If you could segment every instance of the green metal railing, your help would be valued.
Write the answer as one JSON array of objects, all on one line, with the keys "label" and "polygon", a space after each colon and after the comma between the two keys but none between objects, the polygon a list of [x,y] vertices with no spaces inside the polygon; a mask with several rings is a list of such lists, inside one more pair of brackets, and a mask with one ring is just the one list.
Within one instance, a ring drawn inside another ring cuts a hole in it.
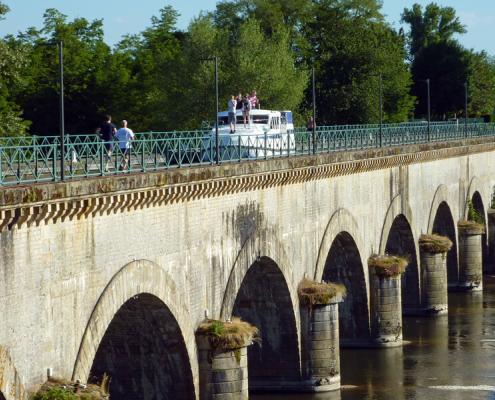
[{"label": "green metal railing", "polygon": [[189,167],[198,165],[295,156],[304,154],[321,153],[394,146],[409,144],[457,140],[472,137],[495,136],[495,123],[470,123],[466,125],[453,123],[431,123],[429,127],[424,122],[402,124],[365,125],[319,127],[313,140],[312,134],[304,129],[297,129],[291,133],[250,135],[221,135],[218,145],[218,155],[215,137],[212,131],[164,132],[137,133],[130,149],[120,149],[117,142],[112,143],[113,149],[110,155],[107,150],[104,143],[97,135],[67,135],[64,143],[65,157],[63,164],[60,160],[60,142],[58,137],[38,137],[0,138],[0,186],[52,181],[60,181],[62,163],[66,180],[88,177],[151,171]]}]

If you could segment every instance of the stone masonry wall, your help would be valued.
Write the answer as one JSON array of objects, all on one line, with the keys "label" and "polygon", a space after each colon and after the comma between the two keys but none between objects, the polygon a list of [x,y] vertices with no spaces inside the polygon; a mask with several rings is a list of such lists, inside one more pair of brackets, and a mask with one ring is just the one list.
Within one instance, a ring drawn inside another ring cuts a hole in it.
[{"label": "stone masonry wall", "polygon": [[[79,353],[83,335],[97,303],[112,278],[126,265],[136,260],[148,260],[163,269],[173,281],[186,308],[178,318],[191,323],[188,331],[195,329],[206,314],[219,319],[224,299],[236,293],[226,293],[233,266],[245,243],[251,238],[268,231],[271,247],[286,255],[284,268],[290,271],[289,291],[293,294],[304,275],[315,276],[320,257],[325,259],[329,249],[321,247],[327,226],[337,209],[347,209],[358,229],[350,233],[357,245],[364,266],[370,254],[378,252],[383,232],[391,228],[383,225],[394,199],[400,198],[399,213],[411,209],[413,219],[409,221],[415,238],[427,231],[437,190],[442,185],[446,186],[447,201],[456,220],[464,216],[465,198],[475,190],[479,191],[487,209],[495,178],[494,145],[483,143],[451,149],[435,146],[428,148],[414,147],[382,153],[322,156],[192,169],[186,172],[165,172],[144,177],[140,175],[115,178],[122,186],[112,189],[110,178],[105,178],[0,191],[0,313],[2,320],[0,331],[0,347],[7,349],[25,387],[29,389],[45,380],[47,368],[52,368],[54,376],[70,378]],[[68,197],[80,202],[73,212],[46,205]],[[154,190],[159,190],[158,199],[147,204],[139,197],[145,185]],[[106,207],[97,191],[111,193],[114,189],[117,196]],[[14,209],[29,202],[31,215]],[[195,348],[194,337],[185,337],[187,350]],[[197,360],[190,360],[195,371],[194,382],[198,388]],[[178,188],[187,181],[195,183],[186,191]],[[254,248],[253,260],[260,256],[274,257],[274,254],[258,254]],[[36,212],[43,211],[49,215],[36,219]],[[160,201],[160,193],[173,199]],[[174,199],[174,189],[181,195]],[[470,185],[475,176],[477,185]]]}]

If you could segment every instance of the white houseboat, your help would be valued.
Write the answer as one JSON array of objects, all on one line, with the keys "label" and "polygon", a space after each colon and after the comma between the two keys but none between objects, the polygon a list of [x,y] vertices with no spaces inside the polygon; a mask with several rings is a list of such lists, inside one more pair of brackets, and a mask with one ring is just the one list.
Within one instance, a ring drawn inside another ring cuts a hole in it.
[{"label": "white houseboat", "polygon": [[[218,120],[219,144],[221,155],[221,159],[250,158],[258,158],[268,156],[286,155],[295,151],[295,147],[294,128],[291,111],[279,111],[256,109],[250,111],[249,121],[244,122],[244,118],[241,110],[237,110],[236,115],[236,125],[235,132],[231,133],[227,111],[218,112]],[[208,136],[204,138],[204,146],[208,142],[210,146],[214,146],[216,130],[214,126]]]}]

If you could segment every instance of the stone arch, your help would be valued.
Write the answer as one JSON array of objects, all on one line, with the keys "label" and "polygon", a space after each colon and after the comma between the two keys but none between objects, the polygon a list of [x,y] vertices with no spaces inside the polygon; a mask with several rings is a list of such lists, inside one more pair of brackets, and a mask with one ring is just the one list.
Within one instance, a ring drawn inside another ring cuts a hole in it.
[{"label": "stone arch", "polygon": [[248,348],[249,390],[282,390],[300,381],[300,362],[299,316],[297,312],[299,305],[292,276],[293,271],[282,245],[270,230],[258,230],[245,243],[238,256],[230,275],[223,301],[221,315],[223,319],[238,316],[258,327],[262,341],[260,345],[254,344]]},{"label": "stone arch", "polygon": [[343,301],[339,305],[339,325],[341,344],[344,346],[362,345],[368,341],[370,332],[368,299],[366,283],[366,275],[358,247],[350,232],[342,231],[336,235],[328,251],[325,262],[322,278],[325,281],[337,282],[343,284],[347,290],[347,294]]},{"label": "stone arch", "polygon": [[4,347],[0,346],[0,399],[5,400],[24,400],[28,398],[27,394],[22,383],[19,375],[13,363],[8,351]]},{"label": "stone arch", "polygon": [[457,224],[456,224],[451,210],[448,203],[446,201],[442,201],[437,207],[435,211],[431,229],[429,229],[429,233],[436,233],[448,237],[453,243],[451,250],[447,254],[447,275],[449,286],[453,287],[457,286],[458,280],[458,264],[457,241]]},{"label": "stone arch", "polygon": [[[434,223],[440,204],[442,203],[451,204],[448,195],[448,188],[444,185],[440,185],[437,189],[433,198],[432,203],[430,209],[428,223],[427,233],[430,234],[434,233],[433,227]],[[450,206],[449,209],[450,211]]]},{"label": "stone arch", "polygon": [[483,269],[486,273],[489,266],[488,265],[488,242],[493,239],[489,235],[489,231],[487,223],[488,221],[488,210],[486,206],[490,204],[491,196],[491,187],[485,187],[480,179],[476,176],[471,179],[464,207],[464,218],[468,219],[469,201],[472,201],[475,209],[483,218],[485,227],[485,233],[482,237],[482,251]]},{"label": "stone arch", "polygon": [[[276,233],[266,229],[259,229],[252,234],[245,242],[237,257],[231,270],[222,301],[220,316],[223,320],[231,316],[236,297],[244,278],[251,266],[263,256],[273,260],[277,265],[287,284],[291,300],[295,310],[299,308],[299,302],[297,292],[297,286],[294,282],[292,263],[290,261],[282,244],[278,239]],[[299,324],[299,319],[296,314],[297,323]]]},{"label": "stone arch", "polygon": [[[473,177],[470,182],[464,206],[464,218],[468,219],[467,218],[468,214],[468,202],[473,199],[477,191],[480,198],[482,205],[489,204],[490,196],[490,192],[491,188],[485,188],[483,185],[481,180],[477,177]],[[483,217],[485,221],[487,220],[486,211],[488,210],[484,206],[484,213]]]},{"label": "stone arch", "polygon": [[393,200],[387,212],[384,223],[380,243],[380,254],[406,255],[411,259],[408,267],[402,277],[402,305],[404,314],[414,313],[419,308],[420,300],[420,287],[417,239],[412,229],[414,219],[410,205],[401,195],[397,195]]},{"label": "stone arch", "polygon": [[135,321],[140,326],[148,321],[148,326],[156,326],[161,335],[165,325],[159,323],[161,317],[167,317],[167,322],[178,328],[173,332],[175,337],[173,345],[179,349],[173,356],[179,355],[184,363],[184,381],[190,385],[188,389],[180,388],[189,391],[183,398],[195,398],[198,386],[198,371],[196,347],[194,332],[184,300],[186,297],[181,294],[171,278],[163,269],[150,261],[144,260],[138,260],[130,263],[123,267],[109,282],[98,301],[92,313],[83,336],[73,373],[73,380],[88,381],[101,344],[110,342],[114,340],[117,346],[116,351],[127,354],[131,351],[129,345],[120,342],[118,336],[112,337],[106,337],[107,332],[114,333],[114,323],[118,328],[122,325],[121,318],[128,318],[130,323],[135,320],[136,313],[149,312],[147,316]]},{"label": "stone arch", "polygon": [[384,254],[386,250],[386,247],[390,231],[394,222],[396,217],[401,214],[406,218],[411,227],[413,224],[413,215],[412,210],[408,202],[399,193],[392,201],[388,209],[385,217],[380,240],[380,245],[379,250],[380,254]]},{"label": "stone arch", "polygon": [[[361,232],[355,219],[349,211],[343,208],[340,208],[332,215],[328,223],[323,236],[318,253],[317,261],[314,276],[315,281],[321,281],[324,271],[330,249],[333,244],[335,239],[339,233],[346,232],[351,236],[358,249],[359,253],[362,257],[363,252]],[[366,273],[364,273],[366,286],[368,293],[368,277]],[[361,257],[361,262],[363,266],[366,265],[363,259]]]}]

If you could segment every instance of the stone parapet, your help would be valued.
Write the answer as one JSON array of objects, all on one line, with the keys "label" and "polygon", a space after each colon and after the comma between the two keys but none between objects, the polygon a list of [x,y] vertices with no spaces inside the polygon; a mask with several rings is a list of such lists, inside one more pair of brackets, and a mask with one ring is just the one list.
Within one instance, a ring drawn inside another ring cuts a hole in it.
[{"label": "stone parapet", "polygon": [[480,138],[450,143],[436,143],[319,154],[314,156],[298,156],[283,158],[276,158],[264,161],[248,161],[240,163],[229,163],[218,166],[198,166],[161,171],[111,176],[94,177],[63,182],[51,182],[3,188],[0,192],[0,232],[27,225],[55,222],[61,220],[108,214],[230,194],[245,192],[298,183],[403,166],[495,150],[495,144],[490,138]]}]

